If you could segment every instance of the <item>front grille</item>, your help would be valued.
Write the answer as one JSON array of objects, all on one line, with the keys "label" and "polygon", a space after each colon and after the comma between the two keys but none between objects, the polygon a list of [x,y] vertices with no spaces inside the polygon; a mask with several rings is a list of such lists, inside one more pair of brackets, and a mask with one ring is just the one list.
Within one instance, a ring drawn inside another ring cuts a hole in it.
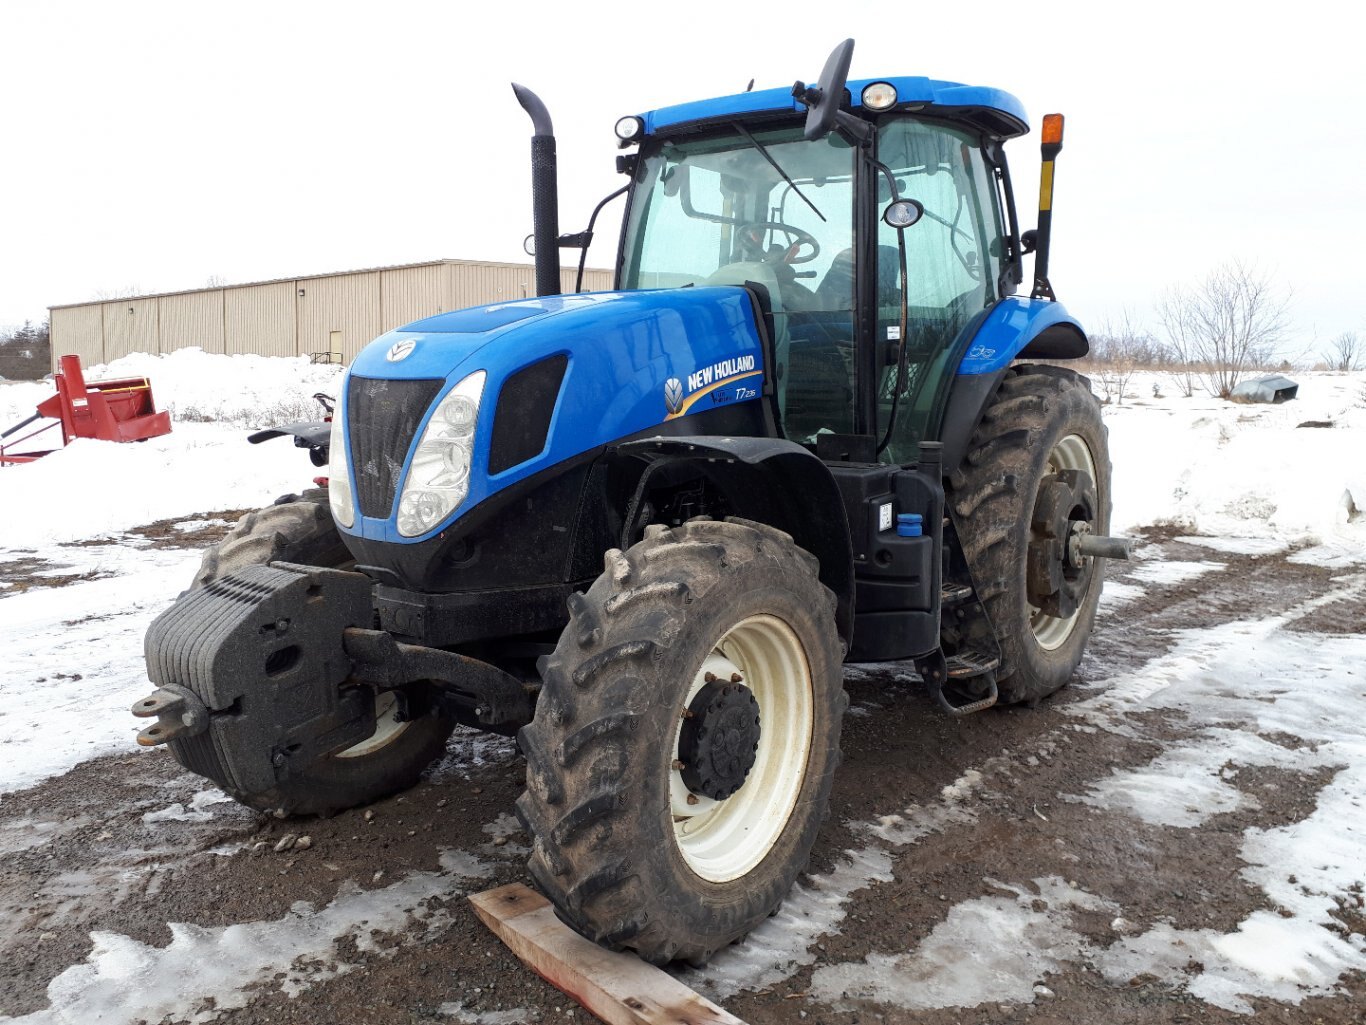
[{"label": "front grille", "polygon": [[387,519],[391,514],[404,462],[419,424],[445,381],[439,379],[399,380],[361,378],[353,375],[348,385],[346,415],[357,497],[362,516]]}]

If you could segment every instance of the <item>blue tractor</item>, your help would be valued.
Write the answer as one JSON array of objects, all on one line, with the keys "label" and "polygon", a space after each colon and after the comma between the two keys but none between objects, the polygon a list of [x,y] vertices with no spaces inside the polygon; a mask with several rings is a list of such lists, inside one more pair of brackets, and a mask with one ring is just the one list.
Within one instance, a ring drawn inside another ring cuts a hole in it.
[{"label": "blue tractor", "polygon": [[[513,87],[531,117],[537,297],[441,314],[386,333],[350,366],[331,423],[286,428],[329,467],[326,486],[249,515],[205,558],[194,586],[151,626],[146,639],[147,670],[157,689],[133,710],[155,721],[140,735],[252,807],[294,814],[334,813],[412,785],[459,724],[515,736],[526,761],[526,789],[516,808],[533,842],[529,871],[566,921],[592,940],[657,961],[702,961],[773,913],[806,863],[828,804],[845,707],[844,661],[908,663],[951,716],[1045,697],[1070,679],[1093,627],[1105,557],[1123,557],[1123,542],[1107,537],[1111,469],[1099,407],[1085,379],[1053,362],[1085,355],[1088,339],[1053,293],[1047,277],[1053,161],[1061,147],[1061,117],[1045,118],[1039,227],[1020,232],[1002,144],[1029,131],[1022,104],[1002,91],[913,77],[848,80],[852,40],[832,53],[818,82],[667,107],[617,122],[626,205],[613,292],[560,294],[559,250],[592,238],[558,233],[551,119],[532,92]],[[1015,296],[1029,252],[1035,253],[1032,295]]]}]

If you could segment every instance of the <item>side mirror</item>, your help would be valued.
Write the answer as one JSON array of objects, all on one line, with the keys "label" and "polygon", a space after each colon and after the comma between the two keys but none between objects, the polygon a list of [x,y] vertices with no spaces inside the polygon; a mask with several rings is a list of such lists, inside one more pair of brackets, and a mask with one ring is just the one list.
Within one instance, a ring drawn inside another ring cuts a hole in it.
[{"label": "side mirror", "polygon": [[808,112],[803,137],[808,141],[816,141],[829,134],[834,127],[843,98],[854,47],[854,40],[850,38],[838,45],[831,53],[826,62],[817,85],[811,88],[800,82],[793,86],[793,96],[808,106]]},{"label": "side mirror", "polygon": [[920,220],[924,213],[924,207],[919,201],[912,199],[901,199],[889,204],[885,209],[883,215],[883,220],[888,226],[900,231],[912,226]]}]

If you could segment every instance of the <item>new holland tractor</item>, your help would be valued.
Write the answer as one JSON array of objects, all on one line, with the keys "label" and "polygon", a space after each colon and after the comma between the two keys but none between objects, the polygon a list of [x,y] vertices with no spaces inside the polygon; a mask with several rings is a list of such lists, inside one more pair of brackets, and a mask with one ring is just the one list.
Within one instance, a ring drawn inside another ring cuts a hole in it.
[{"label": "new holland tractor", "polygon": [[[1007,92],[909,76],[848,81],[852,39],[835,48],[817,84],[756,91],[656,110],[617,122],[626,204],[613,292],[560,295],[559,250],[592,236],[558,234],[552,121],[534,93],[513,86],[531,119],[537,297],[442,313],[384,334],[350,365],[330,424],[286,427],[328,467],[325,486],[248,515],[205,558],[193,585],[148,630],[145,661],[156,690],[133,710],[156,720],[140,734],[247,805],[281,814],[330,814],[408,788],[441,753],[457,723],[516,737],[527,771],[517,811],[534,844],[528,870],[566,922],[595,941],[654,961],[703,961],[774,912],[805,865],[825,814],[840,752],[843,662],[901,662],[914,668],[947,715],[1044,698],[1073,674],[1093,626],[1105,558],[1125,554],[1107,534],[1110,466],[1099,407],[1085,379],[1052,363],[1087,353],[1085,332],[1054,296],[1047,277],[1053,161],[1061,147],[1061,117],[1045,118],[1039,226],[1020,232],[1002,144],[1029,131],[1023,106]],[[1033,294],[1013,295],[1034,252]]]}]

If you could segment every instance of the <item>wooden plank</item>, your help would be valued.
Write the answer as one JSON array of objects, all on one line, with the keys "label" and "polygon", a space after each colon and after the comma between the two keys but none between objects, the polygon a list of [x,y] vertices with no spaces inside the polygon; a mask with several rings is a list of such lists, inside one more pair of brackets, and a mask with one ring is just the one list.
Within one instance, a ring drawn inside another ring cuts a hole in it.
[{"label": "wooden plank", "polygon": [[580,936],[557,919],[547,899],[518,882],[473,895],[469,899],[481,920],[533,971],[610,1025],[745,1025],[742,1021],[700,995],[666,973],[631,954],[610,952]]}]

